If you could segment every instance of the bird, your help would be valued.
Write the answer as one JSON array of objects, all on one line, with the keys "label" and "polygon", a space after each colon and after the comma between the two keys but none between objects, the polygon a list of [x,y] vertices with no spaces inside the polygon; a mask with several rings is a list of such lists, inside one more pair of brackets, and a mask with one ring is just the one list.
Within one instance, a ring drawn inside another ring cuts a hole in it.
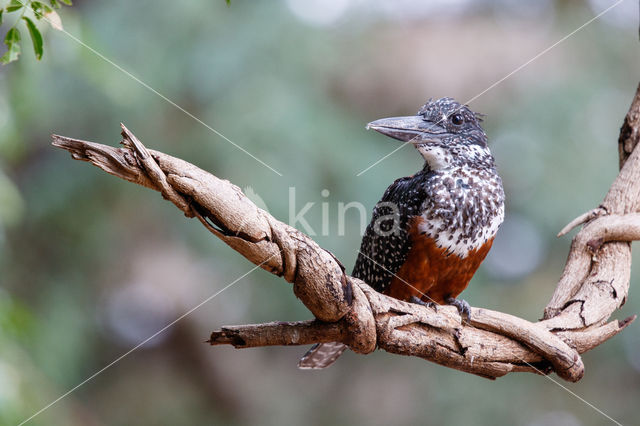
[{"label": "bird", "polygon": [[[392,138],[414,146],[424,160],[424,166],[415,174],[397,179],[388,187],[372,211],[372,218],[364,234],[352,276],[361,279],[377,291],[400,300],[432,305],[453,305],[468,322],[471,313],[469,303],[457,297],[467,286],[491,247],[497,232],[504,219],[504,190],[493,156],[488,146],[488,138],[482,127],[483,116],[474,112],[466,105],[447,97],[428,101],[412,116],[386,118],[370,122],[367,127]],[[302,369],[320,369],[332,365],[347,347],[340,342],[315,344],[300,360],[298,366]]]}]

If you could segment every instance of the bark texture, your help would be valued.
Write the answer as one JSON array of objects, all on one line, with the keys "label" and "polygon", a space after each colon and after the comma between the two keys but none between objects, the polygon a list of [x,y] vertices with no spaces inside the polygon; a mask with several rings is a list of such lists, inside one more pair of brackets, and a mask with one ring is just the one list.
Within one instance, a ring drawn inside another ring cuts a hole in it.
[{"label": "bark texture", "polygon": [[123,146],[119,148],[53,135],[53,145],[69,151],[74,159],[88,161],[112,175],[158,191],[189,217],[195,217],[212,233],[255,264],[293,284],[293,291],[314,316],[316,320],[297,322],[276,322],[256,325],[226,326],[212,333],[209,341],[211,345],[229,344],[239,348],[274,345],[303,345],[319,342],[341,341],[357,353],[367,354],[378,348],[401,355],[416,356],[453,368],[493,379],[515,371],[523,371],[541,374],[556,373],[565,380],[576,382],[584,375],[584,366],[580,354],[592,349],[617,334],[634,320],[635,316],[622,320],[609,320],[612,313],[624,303],[628,294],[631,260],[631,242],[640,238],[640,149],[636,149],[640,135],[640,86],[621,130],[619,141],[620,172],[600,206],[576,218],[560,234],[584,223],[583,228],[573,239],[566,265],[552,299],[544,310],[544,319],[536,324],[505,313],[472,307],[470,323],[463,322],[456,309],[450,306],[427,307],[401,301],[378,293],[362,281],[346,275],[344,268],[333,254],[323,249],[308,236],[276,219],[253,204],[238,187],[180,159],[147,148],[122,124]]}]

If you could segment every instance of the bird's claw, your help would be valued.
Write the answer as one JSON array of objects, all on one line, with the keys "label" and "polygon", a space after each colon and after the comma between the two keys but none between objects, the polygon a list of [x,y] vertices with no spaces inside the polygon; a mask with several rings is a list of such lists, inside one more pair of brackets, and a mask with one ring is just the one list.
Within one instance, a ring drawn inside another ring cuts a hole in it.
[{"label": "bird's claw", "polygon": [[432,301],[426,302],[419,298],[415,296],[411,296],[410,300],[408,300],[412,303],[418,304],[426,307],[431,308],[437,311],[437,305]]},{"label": "bird's claw", "polygon": [[456,307],[462,318],[462,319],[468,323],[470,323],[471,309],[470,305],[463,299],[457,299],[452,297],[448,297],[445,301],[448,305],[451,305]]}]

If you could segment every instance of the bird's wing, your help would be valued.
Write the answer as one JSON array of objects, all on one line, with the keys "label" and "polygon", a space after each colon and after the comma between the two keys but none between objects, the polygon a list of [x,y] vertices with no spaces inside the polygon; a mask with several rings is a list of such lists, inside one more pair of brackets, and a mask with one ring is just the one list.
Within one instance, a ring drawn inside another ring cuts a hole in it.
[{"label": "bird's wing", "polygon": [[[363,280],[378,291],[383,292],[390,282],[393,276],[400,268],[405,261],[411,245],[408,233],[409,219],[420,213],[420,209],[425,198],[424,185],[425,174],[420,173],[416,176],[401,178],[395,181],[385,192],[382,198],[373,211],[372,220],[366,230],[352,275]],[[315,344],[303,357],[298,364],[299,368],[306,369],[314,369],[325,368],[333,364],[347,347],[343,343],[333,343]]]},{"label": "bird's wing", "polygon": [[411,243],[408,231],[409,219],[418,214],[426,195],[424,191],[424,176],[420,174],[415,176],[397,179],[392,185],[388,187],[383,196],[374,209],[371,222],[366,229],[352,275],[363,280],[379,292],[383,292],[387,287],[406,259]]}]

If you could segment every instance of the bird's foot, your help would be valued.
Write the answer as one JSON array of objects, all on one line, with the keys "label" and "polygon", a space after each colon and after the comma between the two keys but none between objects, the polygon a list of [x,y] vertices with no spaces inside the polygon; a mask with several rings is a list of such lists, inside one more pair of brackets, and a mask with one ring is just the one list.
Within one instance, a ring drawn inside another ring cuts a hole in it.
[{"label": "bird's foot", "polygon": [[462,319],[468,323],[470,323],[471,309],[469,303],[462,299],[457,299],[453,297],[449,297],[445,299],[445,303],[456,307],[462,318]]},{"label": "bird's foot", "polygon": [[418,304],[427,307],[431,308],[437,311],[437,304],[432,301],[426,302],[419,298],[415,296],[410,296],[412,297],[408,300],[412,303]]}]

